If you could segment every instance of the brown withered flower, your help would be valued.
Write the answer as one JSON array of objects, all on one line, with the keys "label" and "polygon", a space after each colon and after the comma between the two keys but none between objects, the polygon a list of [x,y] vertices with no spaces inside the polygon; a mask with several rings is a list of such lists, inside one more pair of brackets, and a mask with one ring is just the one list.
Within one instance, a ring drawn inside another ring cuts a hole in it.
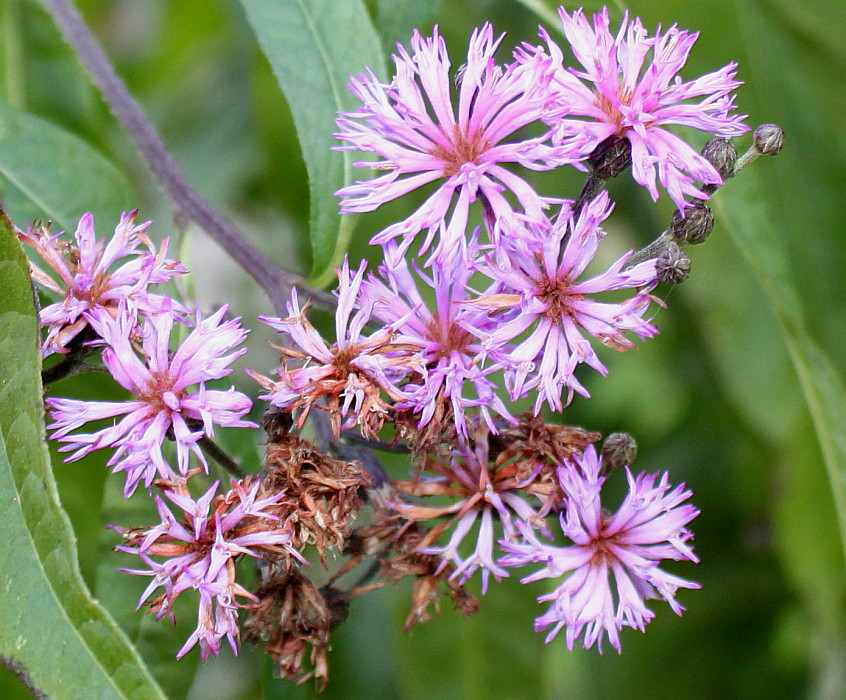
[{"label": "brown withered flower", "polygon": [[582,454],[585,448],[602,437],[600,433],[588,431],[580,427],[546,423],[543,417],[528,411],[521,415],[517,425],[508,425],[497,434],[489,435],[490,455],[504,477],[511,474],[519,483],[529,478],[532,482],[532,490],[537,496],[546,495],[546,510],[556,505],[560,501],[561,493],[555,474],[555,469],[573,456]]},{"label": "brown withered flower", "polygon": [[262,483],[262,492],[273,493],[284,489],[287,498],[295,503],[285,522],[292,531],[292,543],[298,550],[310,544],[315,546],[324,565],[326,551],[331,548],[341,548],[347,536],[349,523],[363,506],[364,492],[371,483],[371,478],[358,462],[339,460],[324,454],[309,442],[293,434],[281,431],[268,442],[265,458],[265,468]]},{"label": "brown withered flower", "polygon": [[[274,660],[282,677],[302,683],[310,678],[315,678],[315,686],[318,691],[323,689],[328,679],[328,667],[327,654],[330,631],[345,618],[348,606],[346,597],[333,589],[319,589],[298,571],[270,564],[262,570],[262,584],[256,594],[258,601],[252,609],[244,626],[245,638],[248,642],[264,644],[267,652]],[[306,655],[311,669],[305,669]]]},{"label": "brown withered flower", "polygon": [[[411,481],[398,481],[394,483],[398,490],[413,496],[445,496],[454,498],[452,503],[436,506],[412,504],[396,504],[397,511],[416,522],[447,518],[434,526],[420,542],[418,552],[442,556],[441,570],[450,562],[456,567],[451,576],[465,582],[478,569],[482,569],[482,589],[484,593],[491,573],[497,580],[509,574],[495,562],[494,547],[497,537],[494,526],[500,520],[505,538],[518,535],[514,519],[530,522],[541,528],[551,500],[553,468],[542,458],[515,460],[514,454],[501,451],[491,463],[489,448],[489,433],[486,421],[478,420],[475,425],[471,443],[459,443],[446,460],[431,455],[426,459],[422,471]],[[479,520],[477,544],[473,552],[465,559],[457,551],[464,538]],[[452,533],[446,545],[439,547],[436,543],[441,534],[451,529]],[[539,501],[535,506],[525,499],[534,495]]]},{"label": "brown withered flower", "polygon": [[[374,582],[357,586],[349,591],[350,598],[398,582],[406,576],[413,576],[412,607],[404,625],[407,634],[415,624],[429,622],[431,618],[430,608],[440,613],[440,599],[444,593],[450,596],[458,609],[466,616],[473,615],[478,609],[480,601],[465,590],[462,584],[452,579],[454,568],[450,563],[444,566],[440,557],[420,552],[419,548],[426,538],[427,528],[395,512],[381,509],[367,525],[357,529],[352,533],[345,546],[345,553],[352,555],[335,579],[360,564],[365,557],[375,557],[380,565]],[[446,591],[441,588],[440,583],[445,584]]]}]

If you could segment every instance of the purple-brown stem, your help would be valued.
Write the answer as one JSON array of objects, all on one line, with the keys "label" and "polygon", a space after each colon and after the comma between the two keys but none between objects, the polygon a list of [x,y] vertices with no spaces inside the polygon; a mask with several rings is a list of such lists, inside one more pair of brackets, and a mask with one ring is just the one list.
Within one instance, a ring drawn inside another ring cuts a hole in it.
[{"label": "purple-brown stem", "polygon": [[104,51],[70,0],[41,0],[107,102],[118,121],[126,128],[153,174],[168,195],[177,215],[195,222],[212,236],[226,251],[264,290],[277,314],[287,315],[285,304],[289,297],[291,287],[296,284],[316,304],[333,311],[338,304],[332,294],[303,286],[301,277],[276,265],[251,244],[232,223],[201,196],[186,178],[164,145],[161,138],[112,66]]}]

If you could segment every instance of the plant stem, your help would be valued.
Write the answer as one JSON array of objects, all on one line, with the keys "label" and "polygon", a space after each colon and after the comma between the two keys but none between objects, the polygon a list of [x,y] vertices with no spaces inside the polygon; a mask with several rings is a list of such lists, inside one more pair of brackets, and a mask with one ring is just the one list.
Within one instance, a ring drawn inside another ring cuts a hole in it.
[{"label": "plant stem", "polygon": [[573,216],[576,220],[587,202],[591,201],[607,187],[607,180],[598,176],[594,172],[590,172],[584,185],[576,201],[573,206]]},{"label": "plant stem", "polygon": [[226,251],[264,290],[277,314],[288,315],[285,306],[291,287],[296,284],[318,305],[333,311],[337,306],[335,297],[329,293],[303,286],[301,277],[279,267],[252,245],[231,222],[203,198],[185,177],[137,102],[131,95],[71,0],[39,0],[50,14],[109,105],[114,115],[129,133],[148,166],[171,200],[176,216],[192,220],[211,235]]},{"label": "plant stem", "polygon": [[230,474],[239,480],[244,478],[246,474],[229,455],[224,452],[215,442],[205,435],[199,439],[198,443],[201,447],[204,453],[207,455]]},{"label": "plant stem", "polygon": [[90,326],[86,326],[68,345],[68,353],[56,364],[43,369],[41,373],[42,386],[46,386],[90,368],[86,363],[87,358],[96,352],[98,348],[85,345],[90,341],[98,338],[97,334],[92,330]]},{"label": "plant stem", "polygon": [[663,252],[667,245],[674,239],[670,229],[666,229],[652,242],[632,255],[626,263],[626,267],[631,267],[646,260],[657,258]]}]

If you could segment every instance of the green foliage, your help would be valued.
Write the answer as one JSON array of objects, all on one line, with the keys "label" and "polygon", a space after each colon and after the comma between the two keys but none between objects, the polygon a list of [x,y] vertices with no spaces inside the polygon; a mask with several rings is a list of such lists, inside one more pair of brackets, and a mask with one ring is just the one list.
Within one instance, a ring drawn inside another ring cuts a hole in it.
[{"label": "green foliage", "polygon": [[16,222],[38,218],[53,221],[58,230],[74,231],[81,214],[91,211],[99,223],[117,222],[120,212],[131,209],[133,198],[127,181],[115,167],[87,143],[44,120],[18,111],[0,99],[0,197]]},{"label": "green foliage", "polygon": [[0,554],[4,582],[0,590],[0,657],[34,689],[51,697],[74,698],[145,698],[163,697],[123,634],[89,594],[79,574],[74,540],[67,518],[60,505],[44,445],[37,322],[26,261],[5,213],[0,216],[0,497],[4,535],[0,540]]},{"label": "green foliage", "polygon": [[310,236],[312,247],[312,284],[327,284],[334,277],[333,269],[347,249],[353,225],[353,217],[340,217],[335,191],[352,180],[351,153],[333,151],[336,112],[354,108],[354,102],[346,87],[350,66],[368,67],[380,76],[386,75],[378,37],[360,0],[241,0],[251,25],[288,101],[293,116],[309,175],[311,201]]},{"label": "green foliage", "polygon": [[386,51],[391,53],[395,52],[397,42],[407,46],[413,30],[417,29],[422,32],[428,29],[433,22],[443,0],[377,0],[376,26]]},{"label": "green foliage", "polygon": [[[681,620],[660,604],[646,634],[625,630],[622,654],[567,649],[560,638],[548,646],[530,627],[545,585],[520,586],[518,573],[490,590],[476,619],[466,621],[447,604],[433,622],[402,634],[410,590],[402,585],[353,603],[349,619],[334,633],[327,697],[577,697],[843,697],[846,692],[846,579],[843,562],[844,412],[842,330],[846,325],[846,231],[842,214],[846,177],[846,134],[842,126],[845,15],[837,3],[725,0],[708,3],[646,0],[624,3],[650,27],[672,25],[702,32],[683,75],[693,77],[737,59],[745,85],[737,99],[752,125],[768,120],[786,126],[786,148],[778,158],[761,160],[716,194],[716,229],[706,245],[690,250],[692,279],[666,295],[668,309],[656,313],[661,336],[624,355],[603,354],[611,374],[587,379],[595,400],[573,402],[562,420],[603,431],[628,430],[642,447],[637,469],[669,472],[672,483],[686,481],[702,514],[692,525],[700,565],[680,565],[672,571],[704,585],[679,597],[688,610]],[[386,80],[385,55],[416,26],[438,23],[458,67],[472,29],[491,19],[497,32],[508,31],[500,57],[521,40],[536,43],[538,19],[557,35],[554,1],[367,0],[322,0],[242,0],[246,23],[236,2],[118,3],[78,0],[118,68],[201,193],[230,214],[269,255],[286,267],[309,270],[309,261],[292,261],[298,238],[310,241],[312,279],[329,283],[332,267],[350,244],[355,256],[368,255],[367,235],[408,212],[392,203],[359,218],[359,233],[337,211],[336,189],[367,172],[349,168],[358,155],[332,152],[335,111],[356,107],[345,86],[348,77],[368,66]],[[0,604],[0,654],[21,653],[39,687],[62,682],[55,697],[97,697],[96,685],[77,693],[79,678],[124,696],[133,679],[151,683],[127,644],[82,590],[76,571],[74,545],[44,461],[30,291],[15,243],[0,270],[0,421],[9,464],[0,463],[3,528]],[[161,235],[173,227],[166,202],[42,11],[18,1],[15,20],[25,39],[4,45],[6,104],[0,105],[0,194],[17,224],[37,216],[72,231],[81,212],[93,210],[102,236],[122,209],[139,206]],[[178,662],[173,658],[195,622],[188,608],[176,628],[133,609],[147,580],[114,571],[129,557],[110,551],[117,538],[102,524],[149,524],[154,516],[143,496],[124,503],[119,478],[109,475],[101,512],[96,511],[107,469],[100,463],[54,463],[64,506],[85,548],[86,576],[170,697],[216,695],[226,699],[312,697],[311,689],[275,679],[260,651],[213,659],[196,673],[197,650]],[[609,236],[623,249],[640,247],[662,230],[672,212],[666,201],[654,208],[645,193],[621,180],[610,187],[617,206]],[[251,284],[220,288],[235,266],[194,242],[198,289],[205,305],[228,301],[246,318],[270,312]],[[573,196],[581,184],[568,173],[529,176],[556,196]],[[256,327],[248,366],[269,373],[276,358],[265,346]],[[257,55],[255,36],[277,79]],[[610,3],[612,17],[620,17],[623,3]],[[74,389],[96,383],[79,377]]]}]

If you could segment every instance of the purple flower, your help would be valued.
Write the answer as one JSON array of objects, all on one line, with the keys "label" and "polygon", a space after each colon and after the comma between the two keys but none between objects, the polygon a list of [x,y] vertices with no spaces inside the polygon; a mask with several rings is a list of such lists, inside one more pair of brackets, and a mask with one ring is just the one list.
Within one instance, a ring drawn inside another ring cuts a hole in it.
[{"label": "purple flower", "polygon": [[[238,319],[221,321],[228,307],[224,306],[204,320],[197,312],[197,325],[172,355],[168,348],[175,315],[166,306],[161,313],[146,320],[141,329],[143,359],[139,358],[131,340],[135,321],[124,311],[115,319],[105,318],[100,331],[107,345],[103,352],[103,362],[116,381],[135,396],[132,400],[120,402],[94,402],[57,398],[47,399],[54,422],[50,427],[55,430],[52,437],[66,444],[59,451],[76,451],[65,461],[74,461],[96,449],[107,447],[118,448],[107,464],[127,473],[126,496],[132,494],[141,479],[148,488],[157,474],[164,478],[173,478],[175,474],[162,455],[162,444],[168,435],[175,441],[179,473],[186,474],[189,468],[189,456],[192,451],[206,469],[206,460],[197,442],[202,436],[214,437],[214,425],[229,427],[258,427],[253,423],[242,418],[252,406],[250,398],[231,388],[227,391],[205,389],[205,382],[224,377],[231,372],[229,365],[247,349],[228,352],[244,341],[247,331],[241,328]],[[124,416],[119,422],[92,433],[70,434],[87,422],[117,417]]]},{"label": "purple flower", "polygon": [[[49,329],[43,345],[43,355],[68,352],[66,347],[90,322],[98,333],[103,319],[114,316],[121,304],[144,315],[154,315],[164,310],[166,297],[147,292],[148,285],[168,281],[173,275],[187,272],[181,264],[166,258],[168,240],[164,239],[158,251],[144,232],[151,222],[135,225],[136,210],[122,215],[113,237],[106,243],[95,236],[93,217],[89,212],[81,218],[75,236],[77,246],[58,240],[62,234],[52,235],[46,226],[28,226],[26,232],[19,232],[20,239],[35,250],[48,267],[58,276],[58,281],[34,264],[30,268],[34,280],[63,298],[59,301],[40,309],[40,322]],[[188,310],[170,299],[170,308],[182,322]]]},{"label": "purple flower", "polygon": [[[527,217],[538,220],[549,202],[539,196],[526,181],[501,165],[512,162],[534,170],[547,170],[582,157],[566,147],[552,148],[547,142],[549,134],[510,142],[504,141],[519,129],[540,119],[549,101],[550,59],[541,55],[529,57],[520,65],[498,66],[492,58],[503,37],[495,39],[490,23],[472,33],[466,64],[457,74],[458,90],[457,114],[452,104],[448,54],[445,43],[435,28],[432,38],[423,38],[416,30],[411,40],[412,56],[400,45],[394,57],[397,73],[390,85],[381,84],[371,72],[350,80],[350,90],[364,103],[359,111],[339,116],[337,137],[352,144],[337,149],[373,152],[380,160],[356,162],[354,166],[389,171],[375,179],[357,182],[338,191],[343,213],[372,211],[384,203],[432,182],[442,182],[413,215],[385,229],[370,241],[381,245],[400,237],[404,239],[396,251],[401,256],[419,231],[429,229],[420,252],[425,252],[439,234],[432,258],[447,259],[459,252],[464,242],[470,204],[480,198],[498,220],[510,219],[513,211],[503,192],[511,191]],[[491,233],[498,237],[496,226]]]},{"label": "purple flower", "polygon": [[[633,176],[657,200],[656,176],[680,210],[684,209],[686,196],[707,200],[708,196],[694,185],[695,179],[707,184],[723,184],[715,168],[684,141],[663,127],[669,125],[688,126],[717,136],[730,137],[744,134],[749,129],[742,122],[745,116],[730,114],[735,109],[732,92],[743,83],[735,80],[737,64],[731,63],[719,70],[687,82],[677,76],[699,34],[680,30],[674,25],[662,35],[659,27],[654,37],[648,37],[638,17],[629,24],[627,13],[615,38],[610,34],[607,7],[593,17],[593,28],[581,10],[577,10],[570,16],[560,7],[559,14],[573,53],[584,70],[563,67],[563,53],[543,29],[540,35],[547,43],[556,68],[555,77],[550,89],[558,95],[558,118],[550,121],[556,130],[553,141],[588,153],[610,137],[626,138],[631,145]],[[519,60],[536,61],[537,50],[528,49],[519,55]],[[645,60],[652,51],[651,63]]]},{"label": "purple flower", "polygon": [[[272,511],[285,494],[281,492],[265,498],[257,498],[261,482],[231,482],[233,489],[225,495],[216,496],[218,481],[197,501],[190,498],[184,479],[172,482],[163,494],[184,513],[178,521],[159,495],[155,499],[162,523],[150,529],[118,530],[131,546],[118,546],[118,550],[137,555],[149,569],[121,569],[128,573],[152,577],[152,581],[141,596],[138,607],[145,603],[158,587],[165,592],[148,603],[158,619],[167,614],[173,619],[173,602],[185,590],[197,590],[200,596],[197,627],[177,655],[181,657],[199,641],[202,659],[219,652],[219,642],[226,636],[234,652],[238,652],[237,608],[244,607],[235,601],[236,596],[253,601],[258,600],[235,581],[234,561],[242,555],[258,558],[262,552],[285,554],[303,562],[302,557],[290,546],[291,532],[277,528],[278,515]],[[150,557],[165,557],[165,562],[158,562]]]},{"label": "purple flower", "polygon": [[352,278],[346,258],[339,273],[338,307],[335,318],[336,343],[329,346],[305,316],[308,305],[300,310],[296,290],[292,290],[292,300],[288,305],[289,317],[284,319],[265,317],[259,318],[274,329],[289,335],[298,349],[282,348],[283,356],[304,362],[302,366],[292,369],[284,367],[278,372],[279,381],[271,381],[253,372],[248,372],[270,392],[262,397],[276,406],[290,411],[303,408],[297,425],[302,425],[312,407],[321,397],[328,396],[333,428],[336,435],[359,422],[365,436],[378,432],[387,417],[390,406],[382,397],[383,391],[396,401],[402,397],[392,386],[408,373],[407,356],[391,345],[393,333],[390,329],[381,329],[368,337],[362,333],[371,316],[373,304],[368,304],[354,312],[366,265],[362,264]]},{"label": "purple flower", "polygon": [[[486,367],[491,340],[495,327],[485,312],[467,303],[472,268],[459,257],[450,263],[436,261],[431,268],[431,279],[417,269],[417,276],[434,291],[434,308],[430,310],[407,263],[402,259],[394,266],[383,265],[379,270],[386,283],[371,274],[362,286],[361,295],[364,304],[372,308],[374,315],[398,333],[394,341],[398,346],[414,348],[419,368],[400,389],[403,395],[399,408],[408,408],[418,415],[420,429],[436,421],[435,431],[442,432],[445,422],[453,422],[458,435],[467,436],[465,413],[470,407],[477,407],[491,430],[496,432],[492,412],[514,422],[513,418],[495,392],[496,386],[488,376],[500,367],[494,363]],[[468,244],[470,251],[476,248],[472,239]]]},{"label": "purple flower", "polygon": [[[553,409],[562,410],[561,392],[565,386],[569,389],[568,404],[574,391],[587,396],[588,392],[573,375],[577,365],[584,362],[603,374],[608,372],[585,335],[593,336],[604,344],[621,351],[635,346],[624,334],[630,331],[642,339],[654,336],[658,330],[643,317],[652,299],[648,291],[656,284],[655,261],[650,260],[625,269],[631,251],[621,257],[605,272],[583,281],[578,280],[595,256],[599,243],[606,234],[598,227],[609,215],[613,207],[604,191],[586,206],[575,221],[565,208],[549,229],[527,228],[525,236],[505,239],[502,253],[482,267],[480,271],[503,285],[499,293],[480,296],[474,303],[500,313],[501,319],[494,321],[498,349],[494,354],[508,366],[506,377],[513,399],[537,389],[536,412],[545,401]],[[628,300],[621,302],[597,301],[593,295],[608,291],[644,287]],[[507,344],[511,341],[518,341],[514,347]]]},{"label": "purple flower", "polygon": [[[455,568],[449,579],[458,579],[462,584],[470,579],[477,570],[481,570],[482,592],[486,592],[491,574],[497,580],[508,576],[508,572],[496,562],[494,551],[496,542],[495,523],[500,521],[504,537],[509,538],[517,536],[514,515],[523,522],[542,522],[543,507],[535,509],[520,494],[531,492],[532,476],[525,480],[518,479],[512,466],[499,461],[491,465],[489,457],[489,432],[484,422],[480,421],[476,424],[472,443],[464,441],[454,450],[448,464],[430,457],[426,463],[427,471],[434,472],[436,476],[420,476],[411,482],[395,482],[398,488],[414,496],[450,496],[459,498],[450,504],[443,506],[400,504],[394,506],[405,516],[419,521],[451,516],[448,521],[437,524],[429,533],[436,535],[451,529],[448,541],[443,545],[427,545],[418,548],[421,553],[441,556],[443,560],[436,573],[440,572],[451,562]],[[460,554],[459,549],[478,521],[478,532],[473,550],[466,557]]]},{"label": "purple flower", "polygon": [[540,542],[529,525],[520,524],[524,543],[500,542],[502,549],[508,553],[498,561],[503,567],[517,567],[535,563],[544,564],[543,568],[522,579],[523,583],[570,574],[556,590],[538,598],[538,602],[552,602],[550,608],[534,621],[536,631],[552,628],[545,639],[548,643],[564,627],[569,650],[580,637],[586,649],[596,644],[601,652],[604,634],[615,649],[621,651],[619,632],[624,626],[642,630],[655,615],[645,604],[648,599],[664,599],[677,615],[685,609],[674,598],[678,588],[700,588],[698,584],[672,575],[659,568],[663,559],[699,561],[687,543],[693,535],[685,526],[700,513],[693,505],[680,505],[692,495],[682,484],[671,490],[666,473],[661,476],[641,474],[635,478],[627,469],[629,492],[616,514],[610,514],[602,509],[599,495],[605,478],[600,476],[602,463],[593,446],[588,446],[582,456],[558,468],[558,477],[565,496],[560,522],[563,533],[574,543],[570,546],[558,547]]}]

